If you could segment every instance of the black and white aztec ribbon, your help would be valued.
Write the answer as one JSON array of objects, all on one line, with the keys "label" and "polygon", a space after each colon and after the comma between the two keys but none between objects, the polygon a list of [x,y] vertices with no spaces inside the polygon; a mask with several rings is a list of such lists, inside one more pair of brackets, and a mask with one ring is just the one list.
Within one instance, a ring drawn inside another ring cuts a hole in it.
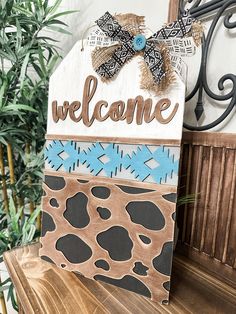
[{"label": "black and white aztec ribbon", "polygon": [[[171,61],[173,66],[182,62],[178,58],[182,56],[193,55],[195,52],[195,47],[191,37],[184,37],[191,32],[193,23],[196,20],[187,12],[177,20],[159,30],[146,40],[145,46],[143,50],[143,57],[152,74],[155,83],[159,84],[165,75],[163,58],[157,44],[164,42],[168,48],[171,55]],[[107,11],[103,16],[96,21],[100,31],[96,30],[89,38],[89,45],[109,46],[119,42],[120,45],[109,59],[97,68],[96,71],[98,75],[106,79],[113,78],[118,73],[125,63],[131,59],[137,52],[134,48],[133,43],[135,37],[122,27],[114,17]],[[99,41],[96,36],[96,32],[99,33]],[[181,72],[177,68],[177,72]]]}]

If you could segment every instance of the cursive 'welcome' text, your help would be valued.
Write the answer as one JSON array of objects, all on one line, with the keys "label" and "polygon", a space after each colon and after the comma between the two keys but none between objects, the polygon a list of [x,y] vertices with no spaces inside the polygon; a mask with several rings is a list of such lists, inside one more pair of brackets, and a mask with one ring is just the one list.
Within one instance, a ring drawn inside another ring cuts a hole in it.
[{"label": "cursive 'welcome' text", "polygon": [[177,102],[171,112],[168,116],[163,117],[164,112],[171,107],[171,101],[167,98],[160,99],[153,107],[153,100],[150,98],[145,99],[141,96],[136,96],[138,97],[128,99],[126,103],[121,100],[116,101],[109,105],[107,101],[101,100],[96,103],[92,114],[89,114],[89,107],[97,89],[98,81],[96,77],[91,75],[86,78],[84,86],[82,102],[78,101],[74,101],[70,103],[68,101],[64,101],[62,106],[59,106],[56,100],[52,102],[52,114],[54,122],[56,123],[60,120],[65,120],[69,116],[71,120],[77,123],[81,121],[89,128],[95,120],[102,122],[109,118],[114,121],[126,121],[127,124],[131,124],[135,118],[137,124],[140,125],[144,122],[149,123],[155,119],[162,124],[167,124],[173,119],[177,112],[179,105]]}]

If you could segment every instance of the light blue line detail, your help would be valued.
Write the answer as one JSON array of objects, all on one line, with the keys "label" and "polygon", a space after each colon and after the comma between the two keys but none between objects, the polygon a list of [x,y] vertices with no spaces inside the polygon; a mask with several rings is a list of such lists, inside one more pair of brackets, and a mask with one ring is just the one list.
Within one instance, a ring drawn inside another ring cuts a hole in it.
[{"label": "light blue line detail", "polygon": [[46,146],[45,151],[45,160],[47,161],[50,168],[57,171],[63,169],[69,173],[74,171],[82,164],[86,166],[92,175],[97,176],[103,171],[102,175],[112,178],[123,172],[123,168],[131,172],[138,181],[146,181],[148,178],[157,183],[161,184],[166,182],[168,178],[172,178],[174,174],[178,176],[179,156],[175,157],[174,154],[170,154],[170,148],[163,146],[157,146],[152,152],[147,145],[133,145],[134,147],[133,152],[124,154],[121,145],[112,143],[110,144],[106,144],[98,142],[92,143],[87,149],[81,150],[80,143],[73,141],[63,141],[55,140]]}]

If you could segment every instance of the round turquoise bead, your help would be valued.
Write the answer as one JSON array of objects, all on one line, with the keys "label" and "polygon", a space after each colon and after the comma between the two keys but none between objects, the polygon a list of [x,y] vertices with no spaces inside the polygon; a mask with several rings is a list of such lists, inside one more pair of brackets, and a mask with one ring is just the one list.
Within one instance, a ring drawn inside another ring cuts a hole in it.
[{"label": "round turquoise bead", "polygon": [[135,51],[140,51],[144,49],[146,45],[146,39],[144,35],[140,34],[139,34],[135,36],[133,40],[133,47]]}]

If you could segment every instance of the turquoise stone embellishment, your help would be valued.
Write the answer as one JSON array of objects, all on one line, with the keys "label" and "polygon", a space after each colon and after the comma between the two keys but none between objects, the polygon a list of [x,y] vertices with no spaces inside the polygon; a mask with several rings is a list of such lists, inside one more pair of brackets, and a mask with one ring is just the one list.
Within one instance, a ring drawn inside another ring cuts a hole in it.
[{"label": "turquoise stone embellishment", "polygon": [[146,45],[146,39],[144,35],[140,34],[139,34],[135,36],[133,40],[133,47],[135,51],[140,51],[144,49]]}]

